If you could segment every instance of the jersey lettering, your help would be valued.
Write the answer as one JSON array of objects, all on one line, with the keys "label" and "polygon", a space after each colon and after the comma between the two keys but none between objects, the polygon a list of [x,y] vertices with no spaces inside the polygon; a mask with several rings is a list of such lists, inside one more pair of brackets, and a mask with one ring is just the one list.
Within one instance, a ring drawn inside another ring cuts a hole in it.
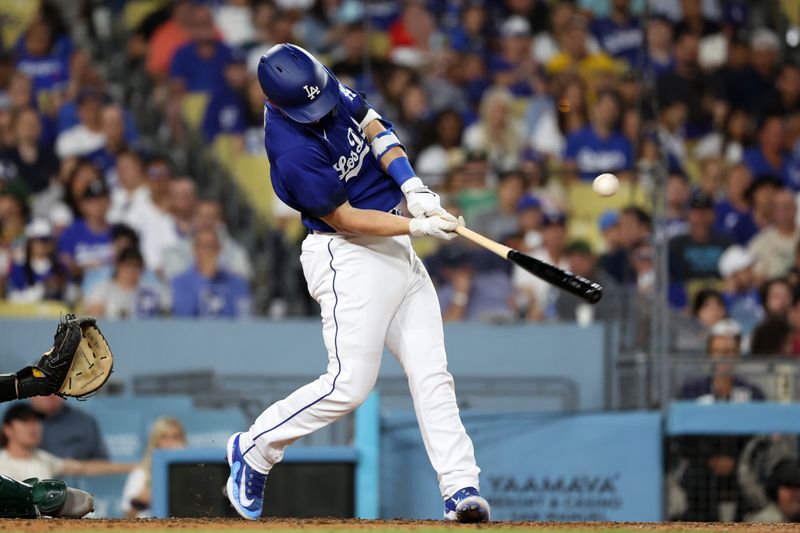
[{"label": "jersey lettering", "polygon": [[352,101],[356,98],[357,94],[353,91],[340,83],[339,85],[340,91],[341,93],[347,97]]},{"label": "jersey lettering", "polygon": [[350,127],[348,127],[347,138],[349,145],[353,148],[348,156],[341,155],[338,160],[333,166],[339,175],[340,180],[347,181],[357,175],[361,168],[364,158],[369,150],[367,144],[362,136]]}]

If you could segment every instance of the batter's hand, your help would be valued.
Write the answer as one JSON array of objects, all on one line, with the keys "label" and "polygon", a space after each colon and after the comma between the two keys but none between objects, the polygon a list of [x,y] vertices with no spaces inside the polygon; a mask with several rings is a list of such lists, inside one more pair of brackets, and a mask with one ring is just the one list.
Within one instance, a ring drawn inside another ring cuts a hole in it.
[{"label": "batter's hand", "polygon": [[415,218],[423,218],[437,215],[447,219],[457,220],[453,216],[446,212],[441,206],[439,195],[429,189],[417,176],[406,181],[401,187],[405,195],[408,209],[411,215]]},{"label": "batter's hand", "polygon": [[446,218],[436,215],[426,218],[415,218],[410,221],[410,234],[415,237],[424,236],[432,236],[444,240],[450,240],[458,236],[455,232],[456,227],[464,224],[463,217],[456,219],[449,214],[450,218]]}]

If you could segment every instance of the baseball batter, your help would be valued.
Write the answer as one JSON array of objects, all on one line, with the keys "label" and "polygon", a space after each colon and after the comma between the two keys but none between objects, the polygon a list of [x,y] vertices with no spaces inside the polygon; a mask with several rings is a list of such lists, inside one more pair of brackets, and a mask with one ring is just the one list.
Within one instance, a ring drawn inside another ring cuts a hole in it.
[{"label": "baseball batter", "polygon": [[[248,431],[232,435],[227,450],[231,471],[226,490],[233,507],[244,518],[257,519],[262,513],[264,487],[269,470],[282,459],[286,447],[296,440],[330,424],[356,409],[366,398],[376,382],[385,345],[399,361],[406,373],[426,451],[438,476],[446,519],[467,522],[489,521],[490,506],[479,494],[478,470],[472,444],[459,417],[452,376],[447,369],[441,315],[435,290],[423,265],[411,247],[409,236],[432,236],[449,241],[460,221],[442,209],[439,198],[416,176],[390,123],[369,107],[361,95],[339,83],[335,76],[309,53],[292,44],[278,44],[261,57],[257,74],[265,96],[265,146],[271,166],[272,185],[279,198],[302,214],[303,223],[310,231],[302,246],[301,261],[309,292],[321,306],[324,340],[328,353],[327,373],[266,409]],[[404,196],[413,219],[401,217],[397,207]]]}]

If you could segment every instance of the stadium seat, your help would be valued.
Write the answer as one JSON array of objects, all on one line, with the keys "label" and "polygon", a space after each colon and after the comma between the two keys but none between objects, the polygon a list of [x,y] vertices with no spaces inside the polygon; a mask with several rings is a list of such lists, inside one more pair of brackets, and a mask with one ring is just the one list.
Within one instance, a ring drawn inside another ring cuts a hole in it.
[{"label": "stadium seat", "polygon": [[72,311],[67,305],[61,302],[51,301],[45,301],[33,303],[14,303],[0,299],[0,317],[28,318],[58,318],[63,315]]},{"label": "stadium seat", "polygon": [[235,159],[233,174],[237,185],[260,220],[267,222],[272,221],[273,209],[272,203],[274,195],[269,177],[269,163],[266,157],[253,155],[243,155]]},{"label": "stadium seat", "polygon": [[21,34],[28,26],[33,19],[38,8],[39,2],[38,1],[4,1],[0,2],[0,20],[2,20],[2,48],[6,50],[13,50]]},{"label": "stadium seat", "polygon": [[391,49],[391,44],[389,36],[386,32],[376,31],[371,31],[369,37],[370,40],[369,47],[373,57],[386,57],[389,53]]},{"label": "stadium seat", "polygon": [[201,125],[205,112],[208,101],[208,94],[199,92],[184,94],[181,104],[181,114],[184,120],[191,130],[197,130]]},{"label": "stadium seat", "polygon": [[800,25],[800,10],[797,9],[797,5],[796,0],[780,0],[782,14],[794,25]]},{"label": "stadium seat", "polygon": [[590,182],[577,181],[568,185],[568,192],[569,204],[572,208],[571,216],[576,217],[595,220],[604,212],[610,209],[621,209],[630,205],[634,205],[646,207],[651,203],[646,190],[627,181],[621,181],[619,190],[615,195],[605,198],[601,198],[594,191]]},{"label": "stadium seat", "polygon": [[604,244],[603,238],[595,219],[585,219],[573,217],[568,221],[568,232],[569,240],[584,240],[589,243],[595,253],[599,254],[604,252],[603,248]]},{"label": "stadium seat", "polygon": [[224,134],[219,134],[214,140],[212,149],[217,161],[228,171],[233,171],[234,165],[237,157],[242,155],[242,144],[241,137],[236,135]]},{"label": "stadium seat", "polygon": [[597,226],[598,219],[605,211],[614,209],[618,210],[633,205],[648,207],[650,203],[647,191],[627,181],[621,181],[619,190],[613,197],[601,198],[596,194],[590,182],[576,181],[569,184],[567,188],[568,202],[571,208],[568,231],[571,238],[578,238],[587,240],[597,252],[601,252],[602,237]]},{"label": "stadium seat", "polygon": [[712,279],[700,279],[696,280],[691,280],[684,283],[685,293],[690,306],[691,306],[699,292],[706,289],[711,289],[719,291],[723,289],[723,284],[722,280]]},{"label": "stadium seat", "polygon": [[126,30],[131,31],[135,30],[144,19],[154,12],[162,7],[166,2],[163,0],[138,0],[134,2],[125,2],[124,9],[123,18]]}]

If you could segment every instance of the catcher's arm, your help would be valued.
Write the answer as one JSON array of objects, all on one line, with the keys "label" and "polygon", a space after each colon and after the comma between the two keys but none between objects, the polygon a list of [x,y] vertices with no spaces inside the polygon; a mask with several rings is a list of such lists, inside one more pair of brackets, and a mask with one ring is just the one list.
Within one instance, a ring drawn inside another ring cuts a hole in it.
[{"label": "catcher's arm", "polygon": [[0,376],[0,401],[7,401],[41,395],[58,394],[64,396],[82,397],[99,389],[110,376],[113,360],[109,347],[97,326],[94,318],[67,315],[59,323],[54,338],[53,347],[44,354],[35,365],[25,367],[16,373]]},{"label": "catcher's arm", "polygon": [[16,374],[2,374],[0,377],[0,402],[5,402],[18,399]]},{"label": "catcher's arm", "polygon": [[35,372],[35,367],[29,366],[14,374],[6,374],[0,375],[0,402],[12,401],[17,399],[21,399],[39,395],[48,395],[54,393],[57,389],[53,388],[42,372]]}]

